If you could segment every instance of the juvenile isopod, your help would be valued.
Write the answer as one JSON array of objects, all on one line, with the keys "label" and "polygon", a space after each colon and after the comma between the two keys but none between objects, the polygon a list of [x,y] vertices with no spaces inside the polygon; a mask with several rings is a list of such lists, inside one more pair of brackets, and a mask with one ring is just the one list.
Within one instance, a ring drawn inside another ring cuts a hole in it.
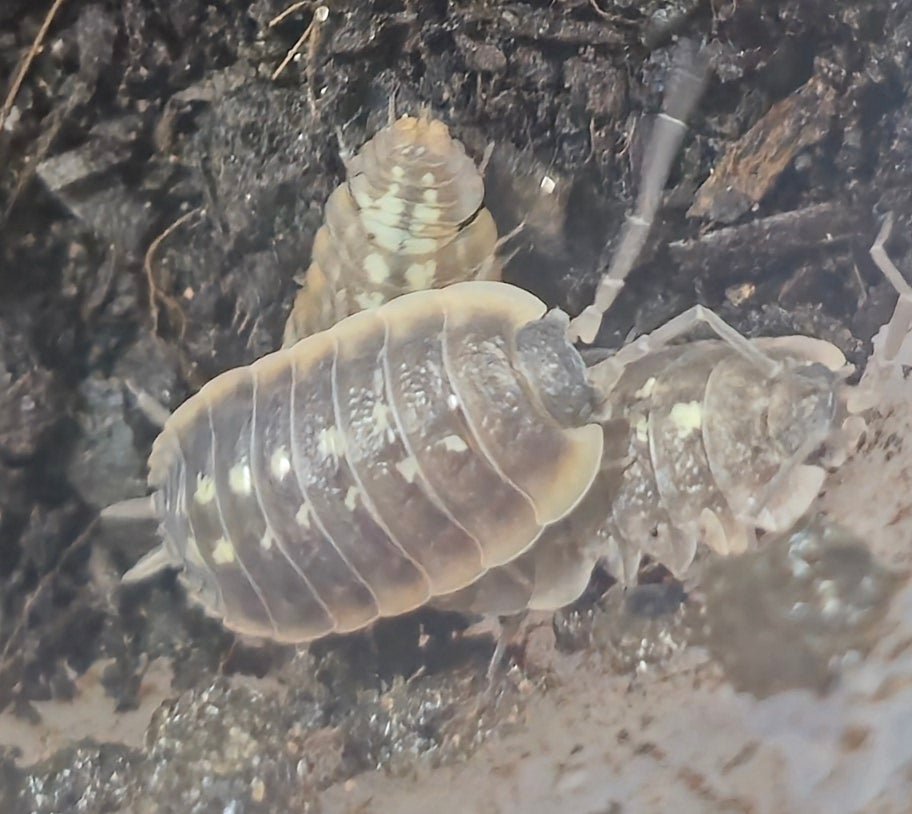
[{"label": "juvenile isopod", "polygon": [[347,178],[330,196],[325,207],[324,223],[315,236],[310,263],[285,326],[285,347],[303,337],[325,329],[351,313],[378,306],[402,294],[468,280],[500,280],[501,268],[497,255],[498,231],[490,212],[483,206],[484,182],[480,171],[441,121],[424,116],[403,116],[382,129],[346,164]]}]

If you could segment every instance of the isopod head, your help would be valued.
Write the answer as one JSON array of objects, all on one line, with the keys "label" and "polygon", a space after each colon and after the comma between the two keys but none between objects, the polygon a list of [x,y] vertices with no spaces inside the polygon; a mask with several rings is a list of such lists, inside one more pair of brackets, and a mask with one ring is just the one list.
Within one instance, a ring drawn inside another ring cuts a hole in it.
[{"label": "isopod head", "polygon": [[770,441],[785,457],[798,454],[800,450],[809,446],[817,447],[826,440],[833,428],[838,404],[836,396],[839,374],[819,362],[794,369],[775,381],[771,389],[767,419]]},{"label": "isopod head", "polygon": [[585,365],[578,351],[567,339],[568,316],[559,310],[550,311],[543,319],[528,324],[519,330],[516,337],[516,354],[519,367],[530,384],[530,388],[546,410],[560,425],[566,427],[581,426],[589,421],[592,415],[597,395],[586,374]]}]

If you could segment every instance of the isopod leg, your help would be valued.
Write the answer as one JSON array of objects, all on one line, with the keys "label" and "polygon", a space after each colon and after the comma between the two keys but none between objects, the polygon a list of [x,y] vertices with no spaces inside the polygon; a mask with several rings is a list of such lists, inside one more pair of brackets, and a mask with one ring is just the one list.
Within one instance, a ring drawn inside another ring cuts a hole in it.
[{"label": "isopod leg", "polygon": [[908,348],[906,354],[902,353],[904,344],[912,332],[912,288],[886,252],[885,245],[890,236],[894,223],[894,215],[890,212],[885,218],[878,234],[869,251],[871,258],[899,295],[893,315],[875,339],[875,361],[883,365],[907,365],[912,363]]},{"label": "isopod leg", "polygon": [[492,696],[507,647],[511,640],[518,631],[526,614],[522,613],[498,617],[499,627],[494,650],[490,659],[486,673],[487,687],[485,696]]},{"label": "isopod leg", "polygon": [[395,123],[397,117],[396,114],[396,98],[398,87],[394,87],[390,94],[388,99],[387,124],[388,127],[392,127]]},{"label": "isopod leg", "polygon": [[152,496],[133,498],[120,501],[102,509],[100,515],[103,520],[125,521],[129,522],[138,521],[149,521],[158,519],[158,513]]},{"label": "isopod leg", "polygon": [[164,427],[171,414],[169,410],[148,393],[130,381],[128,379],[125,383],[127,387],[136,400],[137,407],[146,417],[151,423],[160,428]]},{"label": "isopod leg", "polygon": [[590,344],[594,341],[603,317],[622,289],[628,276],[639,256],[651,229],[655,215],[659,207],[662,193],[687,130],[687,121],[703,93],[708,73],[708,61],[705,53],[689,40],[682,40],[675,54],[663,100],[663,107],[653,127],[640,173],[640,189],[634,213],[627,217],[607,271],[598,284],[593,303],[571,322],[571,338]]},{"label": "isopod leg", "polygon": [[495,147],[495,142],[492,141],[487,144],[483,153],[481,160],[478,165],[478,173],[484,178]]},{"label": "isopod leg", "polygon": [[519,224],[503,235],[499,236],[494,246],[494,254],[497,259],[497,263],[492,263],[487,274],[480,275],[477,279],[487,279],[500,281],[502,275],[502,271],[512,260],[515,255],[520,251],[522,247],[518,246],[506,254],[501,254],[503,247],[512,240],[523,232],[526,226],[525,219],[519,223]]},{"label": "isopod leg", "polygon": [[708,326],[716,335],[757,368],[759,373],[768,378],[773,378],[780,373],[782,365],[762,352],[750,341],[711,310],[701,305],[696,305],[672,319],[651,333],[642,336],[622,348],[613,356],[591,368],[590,379],[600,392],[608,394],[627,366],[662,349],[700,324]]}]

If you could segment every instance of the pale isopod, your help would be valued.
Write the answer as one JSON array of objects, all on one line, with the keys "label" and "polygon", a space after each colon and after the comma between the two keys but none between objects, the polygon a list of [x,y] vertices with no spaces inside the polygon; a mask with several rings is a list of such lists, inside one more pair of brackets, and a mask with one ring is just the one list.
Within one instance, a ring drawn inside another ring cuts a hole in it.
[{"label": "pale isopod", "polygon": [[592,393],[579,355],[562,335],[539,331],[545,306],[532,295],[506,284],[477,282],[414,294],[344,320],[329,330],[214,379],[170,416],[149,457],[154,510],[161,522],[165,543],[135,567],[130,577],[142,577],[164,566],[178,566],[191,595],[234,631],[293,642],[360,629],[378,617],[398,615],[469,584],[491,568],[508,562],[531,546],[546,526],[567,515],[587,492],[601,464],[602,430],[590,421]]},{"label": "pale isopod", "polygon": [[[817,495],[824,471],[805,460],[831,436],[839,416],[842,354],[830,344],[805,337],[755,341],[727,336],[725,324],[697,309],[588,370],[566,336],[567,318],[520,289],[501,283],[475,281],[401,297],[210,382],[171,416],[153,448],[150,465],[153,513],[160,519],[165,542],[132,569],[127,579],[140,579],[165,567],[178,567],[192,596],[236,631],[288,641],[307,641],[331,632],[355,631],[381,616],[394,616],[427,603],[486,614],[561,607],[581,594],[595,561],[604,557],[620,577],[632,578],[641,553],[651,553],[682,573],[700,542],[722,553],[747,548],[755,528],[778,530],[801,516]],[[728,340],[661,348],[661,344],[703,319]]]},{"label": "pale isopod", "polygon": [[404,116],[384,127],[347,163],[347,179],[330,195],[325,208],[325,220],[315,237],[311,261],[286,324],[284,346],[329,327],[347,315],[378,306],[402,294],[472,279],[500,280],[501,268],[495,251],[498,245],[497,229],[489,211],[483,205],[484,185],[481,173],[441,121],[424,117]]}]

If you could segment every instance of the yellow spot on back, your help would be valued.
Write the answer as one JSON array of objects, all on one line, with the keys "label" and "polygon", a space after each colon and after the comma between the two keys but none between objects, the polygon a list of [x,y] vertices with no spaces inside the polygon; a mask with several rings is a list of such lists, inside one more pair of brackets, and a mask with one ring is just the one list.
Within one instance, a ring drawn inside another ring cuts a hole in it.
[{"label": "yellow spot on back", "polygon": [[355,192],[353,196],[357,204],[362,210],[367,209],[373,206],[373,200],[366,192],[358,190],[360,191]]},{"label": "yellow spot on back", "polygon": [[375,284],[380,284],[387,280],[389,273],[389,268],[387,263],[383,256],[376,252],[367,255],[364,260],[364,266],[368,279]]},{"label": "yellow spot on back", "polygon": [[422,183],[428,186],[434,184],[436,180],[435,175],[431,172],[426,172],[421,179]]},{"label": "yellow spot on back", "polygon": [[318,450],[321,456],[337,459],[345,452],[345,438],[341,430],[336,426],[331,426],[320,431],[318,438]]},{"label": "yellow spot on back", "polygon": [[635,431],[637,440],[641,443],[645,444],[648,440],[648,430],[647,419],[643,416],[639,416],[635,424]]},{"label": "yellow spot on back", "polygon": [[384,304],[385,300],[384,295],[380,292],[375,291],[373,292],[359,292],[354,298],[357,305],[363,310],[377,308]]},{"label": "yellow spot on back", "polygon": [[345,497],[344,504],[349,511],[354,511],[359,495],[358,488],[353,486],[348,489]]},{"label": "yellow spot on back", "polygon": [[270,471],[275,478],[280,481],[284,479],[291,469],[291,461],[285,446],[276,449],[273,453],[270,459]]},{"label": "yellow spot on back", "polygon": [[398,165],[394,165],[391,169],[391,176],[397,179],[402,179],[405,174],[404,169]]},{"label": "yellow spot on back", "polygon": [[395,467],[402,477],[410,484],[414,482],[418,472],[418,467],[416,459],[412,456],[409,456],[395,464]]},{"label": "yellow spot on back", "polygon": [[649,398],[654,390],[656,379],[655,377],[649,377],[641,388],[634,393],[634,397],[638,399],[644,399]]},{"label": "yellow spot on back", "polygon": [[295,521],[301,526],[310,530],[311,525],[309,505],[306,503],[302,503],[299,508],[295,516]]},{"label": "yellow spot on back", "polygon": [[674,423],[678,436],[682,438],[695,431],[699,430],[702,425],[702,406],[700,402],[696,401],[689,402],[680,402],[674,405],[669,415],[670,420]]},{"label": "yellow spot on back", "polygon": [[240,463],[229,469],[229,487],[235,493],[241,495],[249,495],[252,490],[252,483],[251,470],[248,464],[244,463]]},{"label": "yellow spot on back", "polygon": [[392,428],[389,418],[391,411],[389,406],[381,401],[376,401],[373,406],[371,415],[371,419],[373,423],[372,434],[378,436],[383,434]]},{"label": "yellow spot on back", "polygon": [[207,504],[213,500],[215,496],[215,483],[212,477],[198,473],[197,478],[197,485],[194,497],[195,501],[202,505]]},{"label": "yellow spot on back", "polygon": [[438,199],[438,193],[436,189],[426,189],[423,194],[423,200],[427,203],[436,203]]},{"label": "yellow spot on back", "polygon": [[380,247],[389,251],[398,251],[400,247],[408,238],[408,232],[402,229],[379,222],[376,219],[365,216],[363,219],[363,224],[366,230],[374,236],[374,242]]},{"label": "yellow spot on back", "polygon": [[392,185],[388,193],[377,201],[376,205],[379,211],[387,214],[399,216],[405,211],[405,201],[401,198],[397,196],[398,189],[398,185]]},{"label": "yellow spot on back", "polygon": [[412,216],[414,220],[425,223],[433,223],[439,220],[440,214],[440,210],[435,207],[428,206],[424,204],[418,204],[413,208]]},{"label": "yellow spot on back", "polygon": [[404,274],[409,287],[413,291],[423,290],[431,287],[436,271],[436,261],[430,260],[425,263],[415,263],[410,265]]},{"label": "yellow spot on back", "polygon": [[264,551],[268,551],[272,548],[274,540],[271,532],[267,529],[260,540],[260,546]]},{"label": "yellow spot on back", "polygon": [[411,237],[403,241],[401,245],[403,254],[429,254],[433,252],[437,249],[437,241],[430,238]]},{"label": "yellow spot on back", "polygon": [[381,208],[374,208],[364,212],[362,219],[365,228],[370,232],[375,232],[381,228],[395,228],[400,222],[402,213],[391,209]]},{"label": "yellow spot on back", "polygon": [[223,537],[217,540],[213,548],[212,554],[213,560],[216,564],[221,565],[229,564],[235,561],[235,550],[230,541]]},{"label": "yellow spot on back", "polygon": [[445,450],[452,452],[462,452],[467,451],[468,447],[464,440],[459,435],[451,434],[442,439],[440,443],[442,444]]}]

